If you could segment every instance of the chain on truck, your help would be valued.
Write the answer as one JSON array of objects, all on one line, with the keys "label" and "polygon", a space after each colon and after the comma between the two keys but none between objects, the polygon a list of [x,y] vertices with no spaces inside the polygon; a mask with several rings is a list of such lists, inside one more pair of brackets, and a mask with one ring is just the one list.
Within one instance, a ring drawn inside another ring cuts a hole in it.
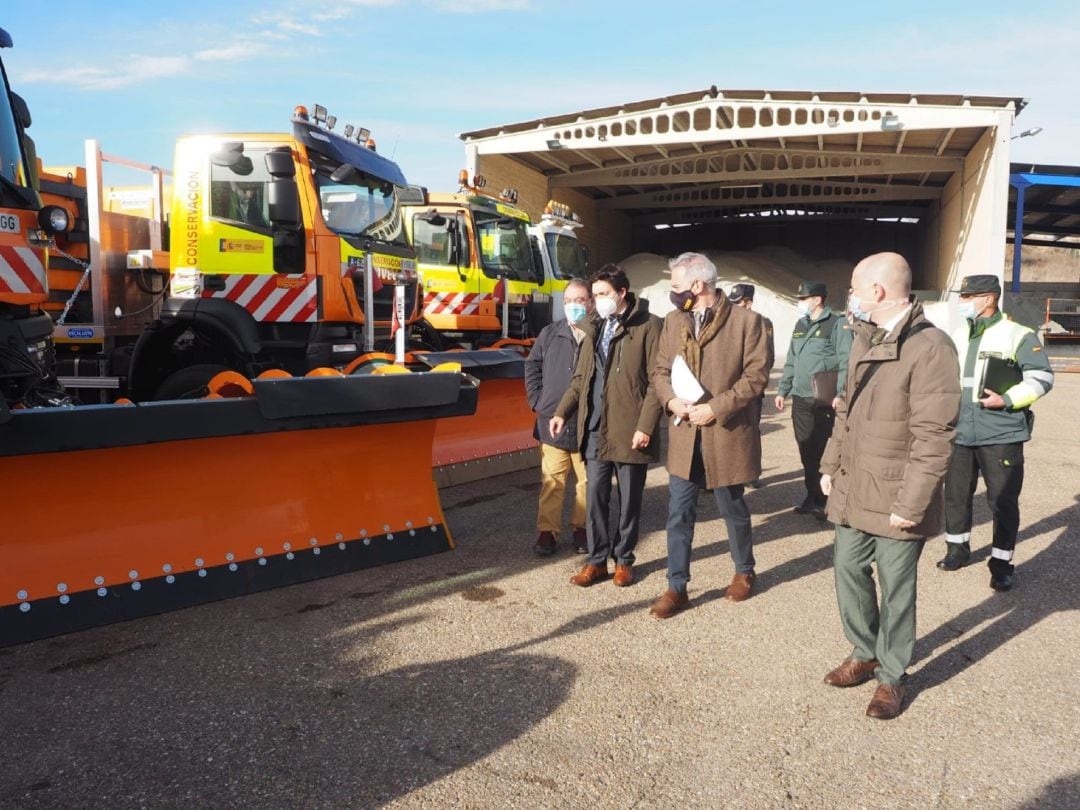
[{"label": "chain on truck", "polygon": [[460,173],[458,193],[429,194],[424,204],[404,206],[405,224],[415,249],[423,298],[422,342],[441,347],[458,344],[476,348],[506,337],[521,339],[535,337],[544,326],[562,314],[561,295],[570,277],[585,275],[584,264],[573,229],[578,226],[568,208],[559,208],[565,219],[551,212],[537,225],[532,225],[529,215],[517,205],[517,190],[508,187],[496,196],[485,192],[486,181],[480,174],[470,180],[464,170]]},{"label": "chain on truck", "polygon": [[[202,395],[207,382],[222,370],[236,370],[249,379],[278,368],[296,376],[320,367],[344,368],[367,351],[393,348],[393,332],[407,330],[420,316],[414,256],[402,224],[401,203],[424,200],[424,189],[409,185],[397,164],[377,153],[369,129],[348,125],[335,132],[336,118],[319,105],[294,109],[291,133],[187,136],[178,140],[172,173],[105,154],[94,140],[86,143],[86,167],[42,172],[44,197],[69,211],[75,225],[50,263],[60,379],[85,402],[128,397],[137,401]],[[153,184],[144,188],[107,188],[102,181],[103,166],[109,162],[149,173]]]}]

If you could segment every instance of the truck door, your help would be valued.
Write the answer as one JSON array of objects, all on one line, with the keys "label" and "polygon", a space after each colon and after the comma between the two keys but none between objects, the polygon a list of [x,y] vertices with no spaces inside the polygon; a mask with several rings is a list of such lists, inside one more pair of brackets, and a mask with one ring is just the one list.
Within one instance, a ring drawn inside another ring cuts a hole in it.
[{"label": "truck door", "polygon": [[412,213],[413,244],[417,254],[418,273],[424,288],[424,315],[433,328],[439,331],[471,331],[492,327],[481,324],[479,274],[471,266],[469,233],[466,216],[460,211],[429,211]]}]

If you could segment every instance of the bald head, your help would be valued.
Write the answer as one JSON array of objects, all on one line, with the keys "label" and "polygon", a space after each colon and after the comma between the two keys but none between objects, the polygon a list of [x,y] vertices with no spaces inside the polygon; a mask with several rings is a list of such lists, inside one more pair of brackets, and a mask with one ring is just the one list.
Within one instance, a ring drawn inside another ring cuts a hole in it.
[{"label": "bald head", "polygon": [[858,263],[852,273],[850,306],[855,317],[869,320],[877,324],[887,323],[909,303],[911,287],[911,271],[907,262],[901,255],[891,252],[884,252],[869,256]]},{"label": "bald head", "polygon": [[911,291],[911,269],[904,257],[899,254],[891,252],[882,252],[867,257],[858,263],[853,272],[851,285],[853,289],[861,289],[878,284],[885,292],[884,298],[893,301],[907,299]]}]

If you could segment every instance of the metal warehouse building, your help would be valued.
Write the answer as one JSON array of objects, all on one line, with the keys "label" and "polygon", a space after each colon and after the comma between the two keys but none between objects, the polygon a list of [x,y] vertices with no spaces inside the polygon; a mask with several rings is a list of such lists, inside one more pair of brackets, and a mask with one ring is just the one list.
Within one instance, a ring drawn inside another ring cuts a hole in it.
[{"label": "metal warehouse building", "polygon": [[1024,105],[1023,99],[936,95],[737,91],[710,89],[463,133],[468,171],[485,175],[491,187],[517,187],[520,203],[536,218],[550,197],[569,204],[580,214],[595,267],[643,250],[669,255],[692,249],[740,250],[768,244],[789,247],[811,257],[856,260],[875,250],[895,249],[907,256],[915,272],[915,287],[946,290],[957,277],[978,272],[1001,272],[1005,262],[1011,125]]}]

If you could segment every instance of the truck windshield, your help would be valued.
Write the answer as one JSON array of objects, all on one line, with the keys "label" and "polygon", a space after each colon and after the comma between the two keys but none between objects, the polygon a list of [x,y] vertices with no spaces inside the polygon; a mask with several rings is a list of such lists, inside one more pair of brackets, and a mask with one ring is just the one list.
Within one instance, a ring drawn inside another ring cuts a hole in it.
[{"label": "truck windshield", "polygon": [[5,76],[0,69],[0,176],[11,184],[26,186],[26,181],[22,147]]},{"label": "truck windshield", "polygon": [[545,236],[546,247],[551,261],[554,276],[559,279],[582,278],[587,274],[579,242],[576,238],[562,234],[548,232]]},{"label": "truck windshield", "polygon": [[533,256],[525,221],[485,211],[475,211],[474,216],[482,270],[489,277],[505,276],[510,279],[525,281],[538,281],[539,277],[533,263]]},{"label": "truck windshield", "polygon": [[328,228],[341,236],[364,237],[384,242],[405,245],[406,240],[396,186],[389,182],[360,171],[354,171],[346,180],[336,181],[330,176],[339,165],[323,162],[316,165],[315,180],[318,191],[322,216]]}]

